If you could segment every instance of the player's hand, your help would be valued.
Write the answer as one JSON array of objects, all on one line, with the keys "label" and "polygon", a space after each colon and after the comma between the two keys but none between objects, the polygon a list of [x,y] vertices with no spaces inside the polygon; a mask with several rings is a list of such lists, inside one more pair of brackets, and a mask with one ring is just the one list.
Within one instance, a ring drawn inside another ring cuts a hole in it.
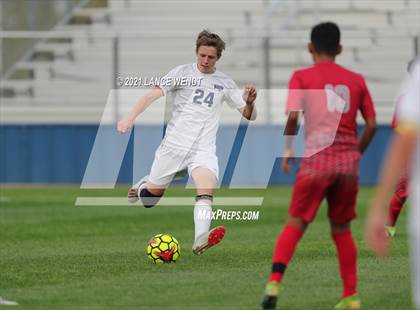
[{"label": "player's hand", "polygon": [[133,121],[130,119],[124,119],[120,121],[119,121],[117,125],[117,130],[119,133],[124,134],[129,131],[133,124]]},{"label": "player's hand", "polygon": [[294,153],[292,149],[288,149],[284,151],[283,159],[282,161],[281,168],[285,173],[290,174],[291,170],[290,167],[289,162],[294,164],[295,162],[295,157]]},{"label": "player's hand", "polygon": [[243,98],[246,103],[246,104],[250,105],[250,104],[254,103],[255,99],[256,99],[257,95],[256,87],[254,85],[248,84],[249,85],[245,85],[244,89]]},{"label": "player's hand", "polygon": [[382,209],[377,207],[373,206],[369,212],[368,217],[367,225],[365,231],[365,240],[368,247],[375,252],[376,255],[381,256],[386,256],[389,251],[389,237],[387,237],[385,229],[386,220],[386,216]]}]

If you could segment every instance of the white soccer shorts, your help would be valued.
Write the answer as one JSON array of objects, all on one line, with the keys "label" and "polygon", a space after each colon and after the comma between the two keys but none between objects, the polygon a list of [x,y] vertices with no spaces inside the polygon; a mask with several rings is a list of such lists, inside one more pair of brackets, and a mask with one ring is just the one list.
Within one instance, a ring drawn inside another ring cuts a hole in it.
[{"label": "white soccer shorts", "polygon": [[152,183],[158,186],[165,187],[169,185],[177,172],[187,169],[190,176],[192,172],[195,168],[202,167],[206,168],[213,172],[217,180],[219,171],[218,164],[218,160],[216,155],[212,153],[208,153],[201,151],[188,151],[172,148],[161,144],[156,151],[154,160],[151,169],[148,180]]}]

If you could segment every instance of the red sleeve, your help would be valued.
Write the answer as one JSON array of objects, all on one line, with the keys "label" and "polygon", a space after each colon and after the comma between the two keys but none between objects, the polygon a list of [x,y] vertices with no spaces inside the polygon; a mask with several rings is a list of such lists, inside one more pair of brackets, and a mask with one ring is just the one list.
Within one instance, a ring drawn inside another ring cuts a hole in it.
[{"label": "red sleeve", "polygon": [[303,87],[301,81],[297,72],[294,72],[291,77],[289,81],[288,88],[288,93],[286,106],[286,110],[285,112],[287,113],[291,111],[298,111],[303,109],[303,97],[302,95],[303,91]]},{"label": "red sleeve", "polygon": [[377,115],[376,114],[373,102],[368,88],[364,79],[362,77],[362,88],[361,103],[359,107],[360,110],[364,119],[373,118]]}]

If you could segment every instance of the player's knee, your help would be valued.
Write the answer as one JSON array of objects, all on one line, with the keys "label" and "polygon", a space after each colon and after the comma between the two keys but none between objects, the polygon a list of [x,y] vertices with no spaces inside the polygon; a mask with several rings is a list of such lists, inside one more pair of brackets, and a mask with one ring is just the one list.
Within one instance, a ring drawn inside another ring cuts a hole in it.
[{"label": "player's knee", "polygon": [[195,197],[196,202],[206,202],[210,204],[211,205],[213,201],[213,196],[208,194],[202,194],[200,195],[196,195],[196,199]]},{"label": "player's knee", "polygon": [[292,226],[304,232],[308,226],[309,224],[309,222],[308,222],[302,218],[293,216],[289,216],[287,224]]},{"label": "player's knee", "polygon": [[334,221],[330,219],[330,223],[331,231],[333,234],[336,233],[340,233],[348,231],[350,231],[351,226],[351,222],[350,221],[339,223],[341,222]]},{"label": "player's knee", "polygon": [[144,189],[141,189],[139,197],[142,202],[143,206],[146,208],[150,208],[155,206],[159,201],[162,196],[163,195],[156,195],[150,192],[147,188],[142,188]]}]

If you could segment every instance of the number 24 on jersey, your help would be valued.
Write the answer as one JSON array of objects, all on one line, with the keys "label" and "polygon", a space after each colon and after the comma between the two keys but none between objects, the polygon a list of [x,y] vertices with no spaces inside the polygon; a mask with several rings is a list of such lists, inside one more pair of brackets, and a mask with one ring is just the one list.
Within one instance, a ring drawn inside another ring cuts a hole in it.
[{"label": "number 24 on jersey", "polygon": [[193,102],[193,103],[198,104],[208,104],[206,105],[210,108],[213,105],[214,101],[214,92],[208,92],[206,93],[203,89],[197,88],[194,93]]}]

